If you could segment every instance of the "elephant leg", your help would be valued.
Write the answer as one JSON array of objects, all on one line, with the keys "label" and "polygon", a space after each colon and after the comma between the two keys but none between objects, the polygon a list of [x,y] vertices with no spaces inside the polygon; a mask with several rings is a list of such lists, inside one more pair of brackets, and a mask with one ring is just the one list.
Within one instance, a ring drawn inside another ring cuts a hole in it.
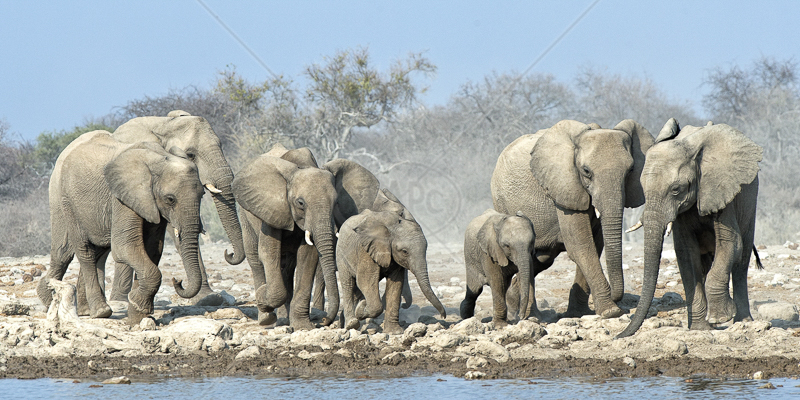
[{"label": "elephant leg", "polygon": [[[275,309],[286,303],[288,295],[287,288],[281,276],[281,250],[282,230],[273,229],[260,221],[261,229],[259,234],[258,257],[264,267],[263,273],[252,267],[256,289],[256,301],[259,312],[258,320],[261,325],[268,325],[277,321],[277,317],[274,313]],[[269,276],[269,281],[265,278]]]},{"label": "elephant leg", "polygon": [[402,293],[402,297],[404,301],[402,305],[403,309],[408,309],[412,305],[413,299],[412,293],[409,282],[408,275],[408,270],[403,269],[403,275],[404,273],[403,282]]},{"label": "elephant leg", "polygon": [[313,302],[313,308],[320,310],[324,310],[325,298],[324,292],[325,290],[324,276],[321,268],[317,268],[315,275],[313,297],[312,304]]},{"label": "elephant leg", "polygon": [[401,334],[405,331],[399,324],[399,311],[403,286],[404,268],[397,268],[389,273],[386,279],[385,294],[385,302],[386,300],[383,328],[383,333],[394,334]]},{"label": "elephant leg", "polygon": [[132,288],[134,270],[125,264],[115,263],[114,272],[114,277],[112,285],[112,290],[109,299],[113,301],[128,301],[128,295]]},{"label": "elephant leg", "polygon": [[487,283],[484,275],[478,271],[478,269],[468,261],[466,271],[466,292],[465,299],[461,302],[460,309],[460,315],[463,320],[474,316],[475,305],[477,299],[483,290],[483,286]]},{"label": "elephant leg", "polygon": [[491,290],[493,305],[493,322],[496,328],[498,328],[507,325],[507,315],[506,300],[507,280],[502,271],[499,265],[491,265],[492,270],[487,272],[486,277]]},{"label": "elephant leg", "polygon": [[718,324],[726,322],[734,318],[737,313],[737,305],[730,296],[729,285],[733,266],[739,263],[742,255],[742,240],[733,208],[724,210],[714,222],[715,235],[716,241],[713,262],[706,278],[706,293],[708,304],[708,321],[712,324]]},{"label": "elephant leg", "polygon": [[103,290],[99,283],[97,270],[100,263],[104,264],[110,249],[101,249],[89,243],[85,243],[79,247],[76,253],[81,265],[78,287],[84,290],[78,290],[77,296],[78,298],[78,310],[80,315],[88,315],[94,318],[108,318],[113,312],[106,302]]},{"label": "elephant leg", "polygon": [[673,223],[673,239],[676,252],[676,258],[684,288],[686,298],[688,325],[689,329],[702,330],[712,329],[706,319],[706,303],[704,285],[704,268],[697,239],[693,233],[687,231],[682,223]]},{"label": "elephant leg", "polygon": [[290,325],[295,329],[306,330],[315,328],[309,318],[309,308],[313,283],[318,261],[318,252],[315,246],[304,244],[297,250],[297,266],[295,270],[295,278],[294,295],[292,299],[289,317]]},{"label": "elephant leg", "polygon": [[287,288],[287,297],[283,306],[276,309],[276,314],[279,319],[284,318],[288,323],[294,291],[295,290],[294,286],[297,262],[297,253],[283,253],[281,261],[281,278],[283,279],[284,287]]},{"label": "elephant leg", "polygon": [[567,318],[578,318],[584,315],[589,315],[593,313],[588,304],[590,292],[590,288],[581,268],[576,264],[575,278],[572,286],[570,290],[568,306],[567,312],[563,315]]},{"label": "elephant leg", "polygon": [[[605,318],[612,318],[620,316],[623,312],[614,302],[611,298],[611,289],[604,275],[597,252],[597,248],[590,221],[590,216],[588,212],[578,212],[557,208],[561,236],[567,251],[578,266],[582,276],[576,273],[576,279],[572,289],[576,291],[576,296],[570,295],[570,305],[573,310],[580,310],[580,304],[573,305],[573,301],[582,301],[582,297],[585,293],[590,293],[593,299],[597,314]],[[582,284],[584,279],[590,290],[587,292]]]},{"label": "elephant leg", "polygon": [[48,284],[50,279],[62,280],[67,270],[69,265],[74,257],[74,253],[66,246],[52,246],[56,249],[51,250],[51,261],[45,276],[39,282],[36,289],[38,297],[45,307],[49,307],[52,301],[52,290]]},{"label": "elephant leg", "polygon": [[342,309],[344,325],[342,326],[346,329],[358,329],[360,325],[359,320],[355,316],[356,292],[355,281],[355,277],[348,273],[343,271],[344,268],[340,268],[340,278],[342,289]]},{"label": "elephant leg", "polygon": [[507,306],[508,318],[510,320],[525,319],[520,317],[525,312],[520,309],[521,307],[519,303],[520,299],[519,274],[515,274],[512,278],[509,285],[508,289],[506,293],[506,302]]},{"label": "elephant leg", "polygon": [[754,229],[751,228],[743,232],[743,244],[741,257],[733,267],[731,272],[733,291],[733,299],[736,304],[736,314],[733,321],[753,321],[750,311],[747,283],[747,276],[752,252],[754,248],[753,243]]}]

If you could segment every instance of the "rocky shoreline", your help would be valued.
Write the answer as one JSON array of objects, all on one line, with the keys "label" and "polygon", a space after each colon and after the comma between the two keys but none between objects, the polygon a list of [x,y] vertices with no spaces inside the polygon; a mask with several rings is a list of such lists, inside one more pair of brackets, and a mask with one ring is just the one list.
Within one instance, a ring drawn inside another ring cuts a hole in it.
[{"label": "rocky shoreline", "polygon": [[[686,314],[680,285],[661,285],[649,317],[636,335],[622,339],[613,339],[629,322],[631,313],[608,320],[590,314],[581,318],[556,318],[565,304],[556,302],[566,291],[556,279],[537,279],[538,304],[545,314],[545,321],[526,320],[497,330],[491,320],[490,296],[483,295],[476,317],[464,320],[458,317],[460,281],[453,273],[456,256],[445,254],[437,270],[437,255],[431,256],[432,274],[449,315],[443,320],[434,308],[418,301],[408,309],[401,309],[401,322],[406,328],[402,335],[382,334],[380,318],[370,321],[357,330],[322,328],[296,332],[280,318],[276,327],[262,327],[256,321],[257,311],[250,298],[237,292],[235,297],[221,292],[224,302],[218,306],[190,306],[171,301],[168,285],[162,287],[154,316],[131,328],[125,318],[127,303],[111,302],[114,313],[110,319],[52,320],[31,291],[39,277],[27,280],[16,276],[37,268],[39,259],[14,261],[0,266],[0,282],[24,281],[17,285],[0,287],[0,364],[0,378],[28,378],[101,379],[122,375],[138,378],[259,375],[284,376],[336,374],[355,377],[430,374],[449,374],[470,379],[586,376],[595,378],[665,376],[751,379],[800,376],[800,333],[796,306],[788,301],[794,298],[794,249],[785,249],[789,257],[766,257],[768,270],[771,266],[782,272],[753,272],[751,297],[756,321],[731,323],[710,331],[691,331],[685,328]],[[628,291],[620,305],[631,312],[639,298]],[[567,261],[558,264],[555,273],[567,275],[574,266]],[[226,271],[237,278],[230,284],[246,286],[247,276]],[[319,322],[324,314],[312,308],[312,321]],[[626,273],[642,268],[631,259]],[[666,278],[674,275],[668,265],[661,272]],[[625,282],[635,282],[636,271]]]}]

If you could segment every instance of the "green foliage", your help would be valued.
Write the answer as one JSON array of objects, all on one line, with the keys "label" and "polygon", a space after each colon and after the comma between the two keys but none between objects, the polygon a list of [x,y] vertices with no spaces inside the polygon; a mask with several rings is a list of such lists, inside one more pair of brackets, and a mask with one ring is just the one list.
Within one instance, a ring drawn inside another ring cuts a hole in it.
[{"label": "green foliage", "polygon": [[106,130],[112,132],[114,129],[102,124],[94,123],[90,123],[83,126],[77,126],[69,131],[59,131],[43,132],[39,134],[35,141],[34,149],[29,156],[29,164],[41,173],[49,173],[52,169],[56,160],[62,151],[74,140],[82,134],[96,130]]}]

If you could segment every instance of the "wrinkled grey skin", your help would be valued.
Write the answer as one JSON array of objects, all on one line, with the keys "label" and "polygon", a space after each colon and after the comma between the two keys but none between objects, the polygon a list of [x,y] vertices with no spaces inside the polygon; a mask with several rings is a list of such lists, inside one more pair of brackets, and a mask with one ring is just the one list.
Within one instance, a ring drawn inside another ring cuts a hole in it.
[{"label": "wrinkled grey skin", "polygon": [[43,304],[49,305],[53,295],[47,284],[50,279],[62,279],[72,258],[77,255],[81,265],[78,283],[78,314],[96,317],[110,317],[112,311],[106,302],[104,291],[106,257],[111,252],[116,262],[135,270],[139,278],[138,288],[129,294],[128,322],[133,325],[153,312],[153,299],[160,286],[162,277],[157,265],[162,253],[164,234],[168,222],[180,232],[180,252],[187,275],[188,287],[184,289],[181,282],[172,279],[176,290],[182,297],[192,297],[198,293],[201,285],[198,238],[201,228],[199,208],[203,190],[196,167],[178,148],[173,155],[153,143],[125,144],[115,141],[108,131],[94,131],[83,135],[71,143],[60,155],[51,176],[49,190],[51,214],[51,265],[36,289]]},{"label": "wrinkled grey skin", "polygon": [[[519,274],[520,294],[520,303],[528,304],[529,287],[532,282],[531,277],[532,254],[534,250],[535,236],[534,228],[528,218],[521,214],[514,216],[499,213],[491,208],[471,221],[465,232],[464,251],[467,284],[465,298],[460,305],[460,315],[464,319],[474,316],[475,302],[483,290],[483,286],[488,284],[491,289],[494,313],[493,321],[496,327],[507,326],[506,291],[509,289],[513,275]],[[536,317],[541,319],[541,315],[536,308],[534,312]],[[529,315],[522,315],[520,319],[526,319]]]},{"label": "wrinkled grey skin", "polygon": [[[237,174],[232,186],[237,199],[242,207],[242,222],[246,255],[253,272],[260,323],[265,326],[278,320],[274,310],[284,304],[288,306],[290,324],[297,329],[313,328],[308,316],[311,292],[317,264],[322,271],[329,299],[326,317],[322,325],[329,325],[338,313],[339,299],[334,252],[335,221],[334,216],[339,196],[335,184],[337,179],[353,181],[354,194],[379,190],[376,183],[364,176],[358,176],[359,171],[343,171],[340,176],[318,167],[308,148],[287,151],[283,146],[277,146],[268,153],[252,161]],[[304,237],[306,230],[314,245],[308,245]]]},{"label": "wrinkled grey skin", "polygon": [[[126,143],[153,142],[168,150],[174,147],[182,149],[197,167],[202,184],[214,186],[221,193],[215,193],[209,190],[226,233],[234,249],[234,254],[229,254],[226,249],[224,256],[229,264],[240,264],[245,258],[242,232],[236,210],[235,199],[230,186],[233,179],[232,171],[223,153],[219,139],[205,118],[191,115],[184,111],[176,110],[169,113],[167,117],[141,117],[132,119],[119,127],[113,134],[115,140]],[[116,265],[111,300],[125,299],[132,286],[132,271],[123,265]],[[202,283],[200,297],[213,293],[208,284],[206,272],[201,259]]]},{"label": "wrinkled grey skin", "polygon": [[403,218],[402,213],[388,211],[376,212],[368,210],[350,218],[342,225],[337,246],[337,264],[342,286],[344,325],[346,329],[358,329],[359,320],[378,317],[384,310],[379,291],[379,280],[387,278],[385,291],[386,311],[383,329],[385,333],[395,334],[402,333],[403,329],[399,324],[399,312],[404,270],[409,270],[414,274],[424,295],[440,313],[442,318],[446,317],[445,309],[433,292],[428,277],[426,256],[427,242],[418,223]]},{"label": "wrinkled grey skin", "polygon": [[[592,294],[597,314],[609,319],[621,315],[623,311],[614,303],[622,298],[624,287],[622,271],[622,219],[624,207],[637,207],[645,202],[639,178],[644,162],[644,154],[654,141],[648,131],[632,120],[621,121],[614,129],[601,129],[595,124],[587,125],[576,121],[564,120],[550,128],[522,136],[506,147],[499,157],[491,181],[491,186],[494,208],[499,212],[511,215],[521,212],[532,221],[536,231],[535,255],[533,259],[534,275],[550,267],[558,254],[566,250],[577,265],[575,280],[571,290],[567,316],[575,317],[590,313],[587,295]],[[599,258],[604,245],[610,286],[603,273]]]},{"label": "wrinkled grey skin", "polygon": [[[753,246],[758,185],[758,163],[762,158],[762,148],[736,129],[724,124],[701,127],[686,126],[682,130],[675,119],[670,119],[657,137],[655,145],[648,150],[642,180],[646,201],[641,221],[644,229],[644,272],[642,292],[636,312],[629,325],[618,337],[631,336],[641,325],[653,300],[658,273],[664,237],[668,224],[672,223],[674,246],[686,296],[689,329],[711,329],[711,325],[730,321],[751,320],[747,289],[747,271]],[[729,284],[732,280],[733,300],[729,292]]]}]

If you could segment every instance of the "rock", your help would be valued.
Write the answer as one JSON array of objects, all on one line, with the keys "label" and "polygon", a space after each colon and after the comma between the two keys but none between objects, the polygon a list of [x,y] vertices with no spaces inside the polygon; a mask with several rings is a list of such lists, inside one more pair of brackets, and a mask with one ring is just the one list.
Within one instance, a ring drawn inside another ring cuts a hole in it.
[{"label": "rock", "polygon": [[318,329],[312,329],[314,330],[302,331],[296,331],[291,334],[290,342],[294,344],[303,345],[314,345],[319,346],[323,344],[328,345],[332,345],[343,340],[342,334],[338,330]]},{"label": "rock", "polygon": [[255,358],[261,355],[261,349],[257,346],[251,346],[239,352],[234,359],[239,360],[241,360],[247,358]]},{"label": "rock", "polygon": [[624,364],[625,364],[632,368],[636,368],[636,363],[634,359],[630,357],[626,357],[622,360]]},{"label": "rock", "polygon": [[125,376],[118,376],[120,377],[115,377],[107,379],[102,382],[102,384],[131,384],[131,383],[130,379]]},{"label": "rock", "polygon": [[421,315],[418,319],[417,321],[419,322],[427,325],[436,324],[440,321],[439,320],[432,316],[426,315]]},{"label": "rock", "polygon": [[[683,305],[684,301],[681,295],[677,293],[673,292],[666,292],[660,299],[658,303],[660,307],[671,307]],[[676,284],[677,286],[677,281]]]},{"label": "rock", "polygon": [[483,324],[476,317],[472,317],[462,321],[458,323],[450,329],[452,332],[467,335],[476,335],[485,333],[485,328]]},{"label": "rock", "polygon": [[466,367],[469,369],[475,369],[484,367],[488,365],[488,361],[484,358],[479,356],[470,356],[466,363]]},{"label": "rock", "polygon": [[30,311],[30,306],[21,303],[17,300],[8,300],[6,301],[0,301],[0,314],[3,314],[7,316],[18,315],[29,315]]},{"label": "rock", "polygon": [[767,383],[763,385],[758,387],[757,389],[776,389],[776,388],[771,382],[767,382]]},{"label": "rock", "polygon": [[455,347],[466,341],[466,337],[463,335],[455,333],[445,333],[440,335],[434,339],[434,344],[442,348],[450,348]]},{"label": "rock", "polygon": [[306,360],[308,360],[320,355],[324,353],[320,352],[309,352],[306,350],[301,350],[297,355],[297,357]]},{"label": "rock", "polygon": [[155,320],[151,317],[150,318],[149,316],[142,319],[139,324],[139,329],[143,331],[154,330],[157,328]]},{"label": "rock", "polygon": [[773,303],[768,303],[760,305],[757,310],[762,319],[768,321],[776,320],[791,321],[798,321],[798,310],[796,306],[790,303],[784,302],[775,302]]},{"label": "rock", "polygon": [[686,343],[680,340],[673,339],[669,338],[664,338],[666,339],[662,340],[658,347],[666,354],[683,355],[688,353],[688,349]]},{"label": "rock", "polygon": [[547,331],[540,325],[534,321],[526,320],[521,320],[516,324],[507,326],[502,332],[505,337],[501,340],[505,343],[518,342],[537,341],[547,334]]},{"label": "rock", "polygon": [[753,379],[758,380],[764,379],[764,374],[762,371],[758,371],[753,374]]},{"label": "rock", "polygon": [[33,280],[33,276],[30,274],[26,273],[24,274],[23,275],[23,282],[32,282]]},{"label": "rock", "polygon": [[501,363],[507,362],[510,358],[509,352],[506,348],[499,344],[485,340],[481,340],[461,346],[458,350],[467,354],[474,355],[478,355],[492,358]]},{"label": "rock", "polygon": [[478,371],[468,371],[464,376],[465,379],[470,380],[484,379],[486,376],[486,374],[482,372]]},{"label": "rock", "polygon": [[353,358],[353,352],[348,349],[345,348],[341,348],[334,353],[337,354],[343,357],[348,358]]},{"label": "rock", "polygon": [[222,308],[210,313],[209,316],[213,319],[217,320],[222,319],[234,319],[238,320],[242,318],[246,318],[246,316],[240,309],[236,308]]},{"label": "rock", "polygon": [[426,335],[427,329],[427,325],[418,322],[410,325],[404,332],[404,337],[421,337]]},{"label": "rock", "polygon": [[197,306],[206,307],[210,307],[219,306],[223,304],[224,300],[222,296],[218,293],[212,293],[198,300],[195,304]]},{"label": "rock", "polygon": [[216,337],[218,337],[222,340],[229,340],[233,338],[233,329],[228,325],[218,321],[201,317],[185,317],[176,320],[161,331],[166,335],[171,336],[179,346],[195,350],[205,350],[204,346],[212,346]]}]

